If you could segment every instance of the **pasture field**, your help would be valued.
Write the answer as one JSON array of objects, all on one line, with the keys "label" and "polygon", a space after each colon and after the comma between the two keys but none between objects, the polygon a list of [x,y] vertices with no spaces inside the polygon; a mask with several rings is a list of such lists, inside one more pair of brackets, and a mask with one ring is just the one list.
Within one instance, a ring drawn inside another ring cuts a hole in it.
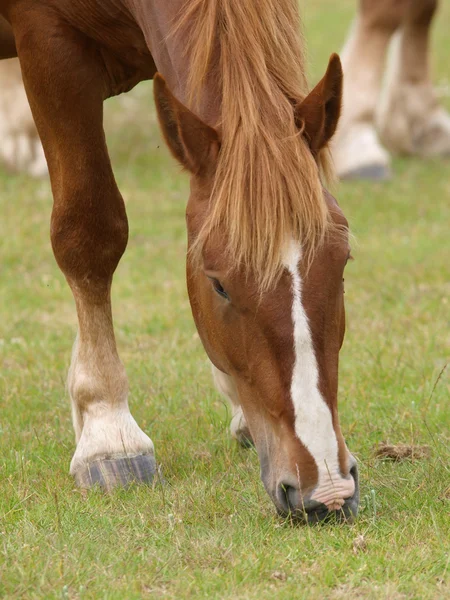
[{"label": "pasture field", "polygon": [[[71,294],[52,256],[48,233],[51,197],[48,181],[34,182],[25,177],[0,175],[0,598],[120,599],[157,598],[292,599],[329,598],[437,599],[450,597],[450,367],[443,371],[450,355],[450,161],[398,159],[394,162],[395,179],[387,184],[345,183],[336,192],[354,233],[353,256],[346,270],[347,334],[341,355],[340,418],[349,447],[359,460],[361,483],[361,513],[353,526],[294,527],[278,518],[260,482],[256,452],[241,449],[230,439],[228,408],[212,386],[210,371],[191,317],[185,283],[185,207],[189,182],[169,156],[155,121],[150,84],[143,84],[127,96],[106,103],[106,125],[116,175],[126,201],[130,223],[130,242],[115,278],[113,301],[118,346],[130,379],[130,404],[135,417],[154,442],[167,485],[118,491],[107,496],[97,492],[86,494],[76,489],[67,469],[75,446],[65,379],[76,328],[75,311]],[[355,0],[302,0],[312,82],[324,71],[328,55],[341,47],[354,10]],[[433,68],[446,105],[450,109],[449,37],[450,3],[442,2],[433,37]],[[374,458],[374,447],[380,442],[430,445],[431,458],[393,463]]]}]

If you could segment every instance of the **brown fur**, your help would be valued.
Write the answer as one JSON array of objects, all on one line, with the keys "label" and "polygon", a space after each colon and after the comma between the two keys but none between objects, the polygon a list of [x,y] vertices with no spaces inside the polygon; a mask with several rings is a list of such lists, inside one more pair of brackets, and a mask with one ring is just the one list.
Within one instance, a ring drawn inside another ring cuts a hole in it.
[{"label": "brown fur", "polygon": [[11,58],[16,57],[17,55],[15,44],[14,36],[11,28],[7,21],[0,15],[0,59]]}]

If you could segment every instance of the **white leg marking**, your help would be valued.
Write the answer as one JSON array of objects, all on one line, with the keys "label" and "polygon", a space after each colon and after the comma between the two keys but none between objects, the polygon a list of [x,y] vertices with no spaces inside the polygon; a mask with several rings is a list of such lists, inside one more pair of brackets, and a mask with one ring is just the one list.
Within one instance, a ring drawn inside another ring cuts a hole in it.
[{"label": "white leg marking", "polygon": [[73,474],[95,461],[107,458],[131,457],[146,454],[154,454],[153,442],[139,427],[130,412],[128,405],[128,383],[125,371],[116,351],[111,322],[101,307],[90,311],[90,327],[82,343],[80,335],[75,342],[68,377],[68,387],[72,404],[72,414],[77,444],[76,450],[72,460],[70,470]]},{"label": "white leg marking", "polygon": [[375,127],[372,123],[362,122],[347,123],[339,125],[336,135],[331,144],[332,151],[337,173],[341,179],[361,178],[386,179],[390,176],[390,155],[380,144]]},{"label": "white leg marking", "polygon": [[332,142],[333,157],[338,175],[343,178],[354,177],[385,178],[389,176],[390,156],[379,142],[374,124],[374,118],[384,62],[384,51],[388,43],[388,36],[380,36],[375,32],[370,35],[364,28],[363,20],[359,16],[353,24],[345,45],[341,53],[341,57],[344,73],[343,106],[338,128]]},{"label": "white leg marking", "polygon": [[307,317],[302,304],[301,293],[301,280],[298,267],[301,256],[300,246],[292,242],[285,258],[285,265],[291,275],[293,292],[292,315],[294,327],[294,342],[295,360],[291,385],[291,394],[295,415],[295,430],[298,437],[311,454],[317,465],[319,475],[318,484],[312,496],[313,499],[325,504],[331,509],[339,508],[344,503],[344,499],[352,496],[355,489],[354,478],[345,479],[341,476],[338,454],[338,444],[330,410],[319,390],[319,374]]}]

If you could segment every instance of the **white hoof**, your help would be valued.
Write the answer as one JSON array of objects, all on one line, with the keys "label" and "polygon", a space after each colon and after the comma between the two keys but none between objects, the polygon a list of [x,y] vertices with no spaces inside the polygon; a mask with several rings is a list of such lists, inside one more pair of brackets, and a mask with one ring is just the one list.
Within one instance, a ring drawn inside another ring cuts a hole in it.
[{"label": "white hoof", "polygon": [[442,156],[450,156],[450,115],[440,106],[435,112],[431,114],[429,118],[424,125],[422,129],[414,132],[412,142],[412,153],[425,157]]},{"label": "white hoof", "polygon": [[374,127],[367,123],[354,123],[344,130],[338,131],[336,138],[332,144],[333,158],[338,176],[342,179],[355,179],[386,180],[391,177],[390,162],[390,157],[388,153],[380,144]]},{"label": "white hoof", "polygon": [[94,414],[89,415],[85,414],[81,436],[78,442],[76,450],[71,462],[70,473],[75,476],[81,471],[94,462],[107,459],[130,458],[142,455],[154,455],[154,446],[152,441],[138,426],[128,409],[110,410],[99,410]]}]

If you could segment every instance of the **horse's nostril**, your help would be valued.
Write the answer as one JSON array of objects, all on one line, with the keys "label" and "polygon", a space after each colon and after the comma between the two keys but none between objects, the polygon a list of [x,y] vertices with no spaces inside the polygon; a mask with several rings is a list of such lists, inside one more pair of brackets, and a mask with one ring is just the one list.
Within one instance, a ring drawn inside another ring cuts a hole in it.
[{"label": "horse's nostril", "polygon": [[358,469],[356,461],[352,464],[352,465],[349,472],[350,474],[353,478],[355,482],[355,486],[357,487],[358,485],[358,480],[359,478],[358,473]]},{"label": "horse's nostril", "polygon": [[278,499],[283,509],[286,514],[290,513],[296,510],[298,505],[298,499],[299,493],[298,489],[289,484],[285,483],[281,483],[278,487],[278,494],[277,492]]}]

